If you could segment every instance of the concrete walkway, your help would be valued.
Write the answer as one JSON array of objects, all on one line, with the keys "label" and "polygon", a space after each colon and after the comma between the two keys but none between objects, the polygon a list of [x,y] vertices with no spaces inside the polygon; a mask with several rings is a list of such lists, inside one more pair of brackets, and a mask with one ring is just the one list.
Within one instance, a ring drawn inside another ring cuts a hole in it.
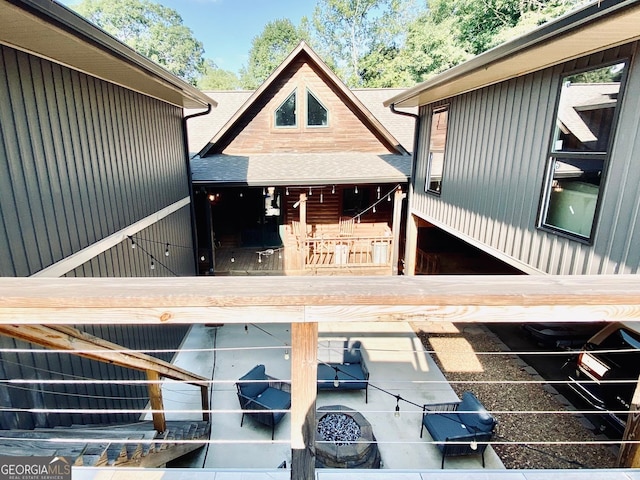
[{"label": "concrete walkway", "polygon": [[[337,323],[319,325],[319,355],[336,342],[361,340],[370,374],[369,402],[365,403],[364,391],[323,391],[318,393],[317,406],[340,404],[361,412],[371,424],[379,445],[384,469],[405,469],[409,470],[440,469],[441,456],[437,447],[428,443],[431,439],[427,432],[420,438],[421,409],[413,404],[454,401],[457,397],[408,324],[404,323]],[[285,359],[286,346],[290,344],[290,324],[249,325],[246,331],[243,325],[227,325],[219,327],[193,326],[175,363],[181,367],[210,378],[213,370],[214,384],[212,402],[212,424],[211,445],[192,457],[185,466],[212,469],[274,469],[283,464],[290,465],[290,416],[286,415],[275,431],[275,440],[271,442],[270,429],[247,418],[240,428],[241,415],[234,382],[257,364],[265,364],[268,375],[285,380],[291,377],[290,360]],[[199,409],[198,389],[192,389],[192,399],[188,393],[189,387],[168,382],[164,387],[164,401],[166,410]],[[482,469],[480,456],[465,457],[446,458],[445,469]],[[505,467],[490,447],[485,454],[487,469],[501,469]],[[412,403],[400,402],[400,418],[394,417],[396,403],[395,394]],[[184,413],[169,413],[168,418],[186,417]],[[216,354],[194,350],[211,348],[215,346]]]}]

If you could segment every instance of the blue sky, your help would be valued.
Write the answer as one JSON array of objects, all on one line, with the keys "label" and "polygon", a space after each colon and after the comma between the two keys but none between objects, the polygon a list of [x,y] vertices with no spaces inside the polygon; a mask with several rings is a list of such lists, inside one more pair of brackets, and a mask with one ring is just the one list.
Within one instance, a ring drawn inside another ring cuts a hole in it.
[{"label": "blue sky", "polygon": [[[184,24],[194,32],[194,36],[204,44],[206,58],[211,58],[220,68],[237,72],[247,61],[252,39],[261,33],[265,25],[271,21],[282,18],[288,18],[297,26],[304,15],[311,18],[315,4],[315,0],[153,0],[175,10],[182,16]],[[79,0],[57,0],[69,6],[79,3]]]}]

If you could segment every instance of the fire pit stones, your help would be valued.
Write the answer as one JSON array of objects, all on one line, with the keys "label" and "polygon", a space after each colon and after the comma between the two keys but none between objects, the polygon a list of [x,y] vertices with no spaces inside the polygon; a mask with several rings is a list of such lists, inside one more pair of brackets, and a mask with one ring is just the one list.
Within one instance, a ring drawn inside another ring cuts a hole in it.
[{"label": "fire pit stones", "polygon": [[[375,469],[380,468],[381,458],[372,427],[362,414],[342,405],[319,407],[316,416],[316,468],[340,468]],[[338,427],[344,427],[348,432],[335,432]],[[323,435],[329,437],[324,439]]]}]

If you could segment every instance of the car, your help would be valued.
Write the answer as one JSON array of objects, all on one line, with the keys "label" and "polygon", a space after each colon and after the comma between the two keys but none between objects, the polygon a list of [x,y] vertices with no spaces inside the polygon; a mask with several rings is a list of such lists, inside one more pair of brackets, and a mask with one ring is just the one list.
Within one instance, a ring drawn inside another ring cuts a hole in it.
[{"label": "car", "polygon": [[539,345],[550,348],[557,348],[570,349],[582,347],[592,336],[603,328],[608,323],[604,322],[545,322],[541,323],[527,323],[522,326],[525,332],[533,338]]},{"label": "car", "polygon": [[562,366],[563,371],[568,372],[569,386],[595,409],[602,412],[611,426],[620,433],[624,432],[628,413],[640,374],[640,322],[612,322],[597,333]]}]

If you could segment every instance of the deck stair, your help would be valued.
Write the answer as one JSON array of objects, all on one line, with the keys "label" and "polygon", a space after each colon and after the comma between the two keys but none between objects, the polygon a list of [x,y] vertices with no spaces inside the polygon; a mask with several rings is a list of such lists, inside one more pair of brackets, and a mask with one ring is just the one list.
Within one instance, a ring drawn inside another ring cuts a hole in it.
[{"label": "deck stair", "polygon": [[0,431],[0,451],[3,455],[22,456],[65,456],[71,464],[78,466],[111,466],[156,468],[163,466],[167,463],[205,445],[210,433],[210,423],[206,421],[167,421],[167,431],[160,433],[155,430],[151,421],[145,421],[132,424],[104,426],[78,425],[45,429]]}]

